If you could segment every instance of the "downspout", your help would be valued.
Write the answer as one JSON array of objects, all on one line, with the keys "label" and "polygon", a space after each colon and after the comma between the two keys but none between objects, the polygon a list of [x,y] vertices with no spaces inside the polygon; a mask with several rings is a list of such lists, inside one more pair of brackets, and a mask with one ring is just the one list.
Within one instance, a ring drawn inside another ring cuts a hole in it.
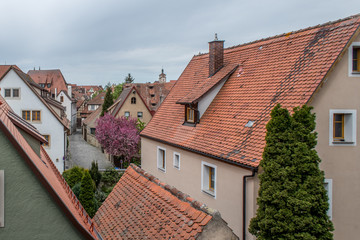
[{"label": "downspout", "polygon": [[254,177],[256,172],[256,169],[254,168],[252,169],[252,173],[251,175],[247,175],[243,176],[243,222],[243,227],[242,225],[243,231],[243,235],[242,239],[245,240],[246,238],[246,182],[247,178]]}]

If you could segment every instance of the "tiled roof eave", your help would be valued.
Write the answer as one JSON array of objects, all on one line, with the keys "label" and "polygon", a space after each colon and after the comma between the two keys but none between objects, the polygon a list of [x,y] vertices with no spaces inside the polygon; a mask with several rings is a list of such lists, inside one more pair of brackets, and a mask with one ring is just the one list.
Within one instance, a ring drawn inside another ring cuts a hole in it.
[{"label": "tiled roof eave", "polygon": [[233,161],[229,159],[218,156],[204,152],[191,148],[184,146],[171,142],[157,138],[149,136],[145,134],[140,133],[140,136],[143,137],[159,142],[170,145],[171,146],[176,147],[195,153],[208,157],[218,160],[234,165],[241,167],[246,169],[253,170],[257,171],[259,163],[255,163],[254,161],[253,165]]}]

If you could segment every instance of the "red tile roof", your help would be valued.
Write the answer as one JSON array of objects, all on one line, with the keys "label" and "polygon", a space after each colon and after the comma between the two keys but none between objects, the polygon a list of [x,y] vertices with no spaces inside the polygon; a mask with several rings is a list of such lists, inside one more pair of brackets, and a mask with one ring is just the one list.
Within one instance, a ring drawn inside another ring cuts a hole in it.
[{"label": "red tile roof", "polygon": [[[184,98],[195,89],[200,92],[201,80],[206,80],[209,74],[209,54],[198,55],[193,57],[168,96],[146,128],[142,132],[142,136],[163,142],[224,161],[251,168],[257,167],[262,158],[262,154],[265,143],[266,125],[269,120],[271,110],[278,102],[289,109],[307,103],[334,64],[336,59],[344,52],[347,45],[359,27],[360,15],[341,20],[237,46],[224,49],[224,65],[239,64],[237,70],[229,78],[200,119],[200,123],[193,127],[183,125],[184,121],[184,107],[176,102]],[[252,127],[244,126],[250,121],[254,122]]]},{"label": "red tile roof", "polygon": [[[45,89],[50,91],[51,93],[55,93],[55,87],[57,90],[57,94],[59,94],[62,90],[67,92],[68,90],[66,81],[61,72],[59,69],[54,69],[52,70],[29,70],[27,74],[38,84],[45,84]],[[49,89],[47,85],[49,82],[51,85]]]},{"label": "red tile roof", "polygon": [[218,212],[207,208],[206,206],[174,188],[167,185],[138,167],[131,164],[95,215],[93,220],[103,239],[195,239],[212,219],[214,214],[218,214]]},{"label": "red tile roof", "polygon": [[15,65],[0,65],[0,78],[6,73],[7,73],[11,66],[12,67],[13,67],[19,70],[21,70]]},{"label": "red tile roof", "polygon": [[106,92],[102,92],[100,93],[92,99],[86,103],[89,105],[102,105],[104,103],[104,99],[106,94]]},{"label": "red tile roof", "polygon": [[[87,239],[99,239],[95,228],[91,220],[62,176],[42,146],[40,148],[40,157],[36,154],[29,144],[18,130],[16,126],[22,123],[20,121],[14,122],[14,114],[11,109],[4,99],[0,95],[0,128],[14,145],[40,181],[53,197],[55,201],[61,208],[65,214]],[[30,128],[26,124],[20,128]],[[34,133],[35,129],[31,129]],[[21,118],[18,115],[17,118]]]},{"label": "red tile roof", "polygon": [[92,121],[98,118],[99,118],[100,115],[102,111],[102,106],[99,107],[88,116],[87,117],[83,122],[84,125],[87,125]]}]

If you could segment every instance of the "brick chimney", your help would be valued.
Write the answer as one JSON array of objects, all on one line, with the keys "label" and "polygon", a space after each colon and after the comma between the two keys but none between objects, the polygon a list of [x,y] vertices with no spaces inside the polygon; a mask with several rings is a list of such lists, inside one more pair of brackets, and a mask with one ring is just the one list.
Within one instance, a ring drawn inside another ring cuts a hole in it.
[{"label": "brick chimney", "polygon": [[209,42],[209,77],[213,76],[219,69],[223,67],[224,44],[224,40],[218,40],[217,35],[216,33],[214,41]]}]

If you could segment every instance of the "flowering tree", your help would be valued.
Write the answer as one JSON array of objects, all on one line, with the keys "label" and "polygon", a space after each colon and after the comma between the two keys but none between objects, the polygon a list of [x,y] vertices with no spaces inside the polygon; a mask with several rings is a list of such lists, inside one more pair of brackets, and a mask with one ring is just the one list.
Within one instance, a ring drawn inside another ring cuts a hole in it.
[{"label": "flowering tree", "polygon": [[108,153],[115,156],[118,156],[125,161],[129,162],[134,155],[138,152],[138,145],[140,138],[139,133],[136,127],[137,120],[134,118],[129,118],[124,117],[116,118],[111,115],[107,113],[102,117],[100,117],[97,121],[96,133],[95,134],[96,138],[101,145],[106,151]]}]

